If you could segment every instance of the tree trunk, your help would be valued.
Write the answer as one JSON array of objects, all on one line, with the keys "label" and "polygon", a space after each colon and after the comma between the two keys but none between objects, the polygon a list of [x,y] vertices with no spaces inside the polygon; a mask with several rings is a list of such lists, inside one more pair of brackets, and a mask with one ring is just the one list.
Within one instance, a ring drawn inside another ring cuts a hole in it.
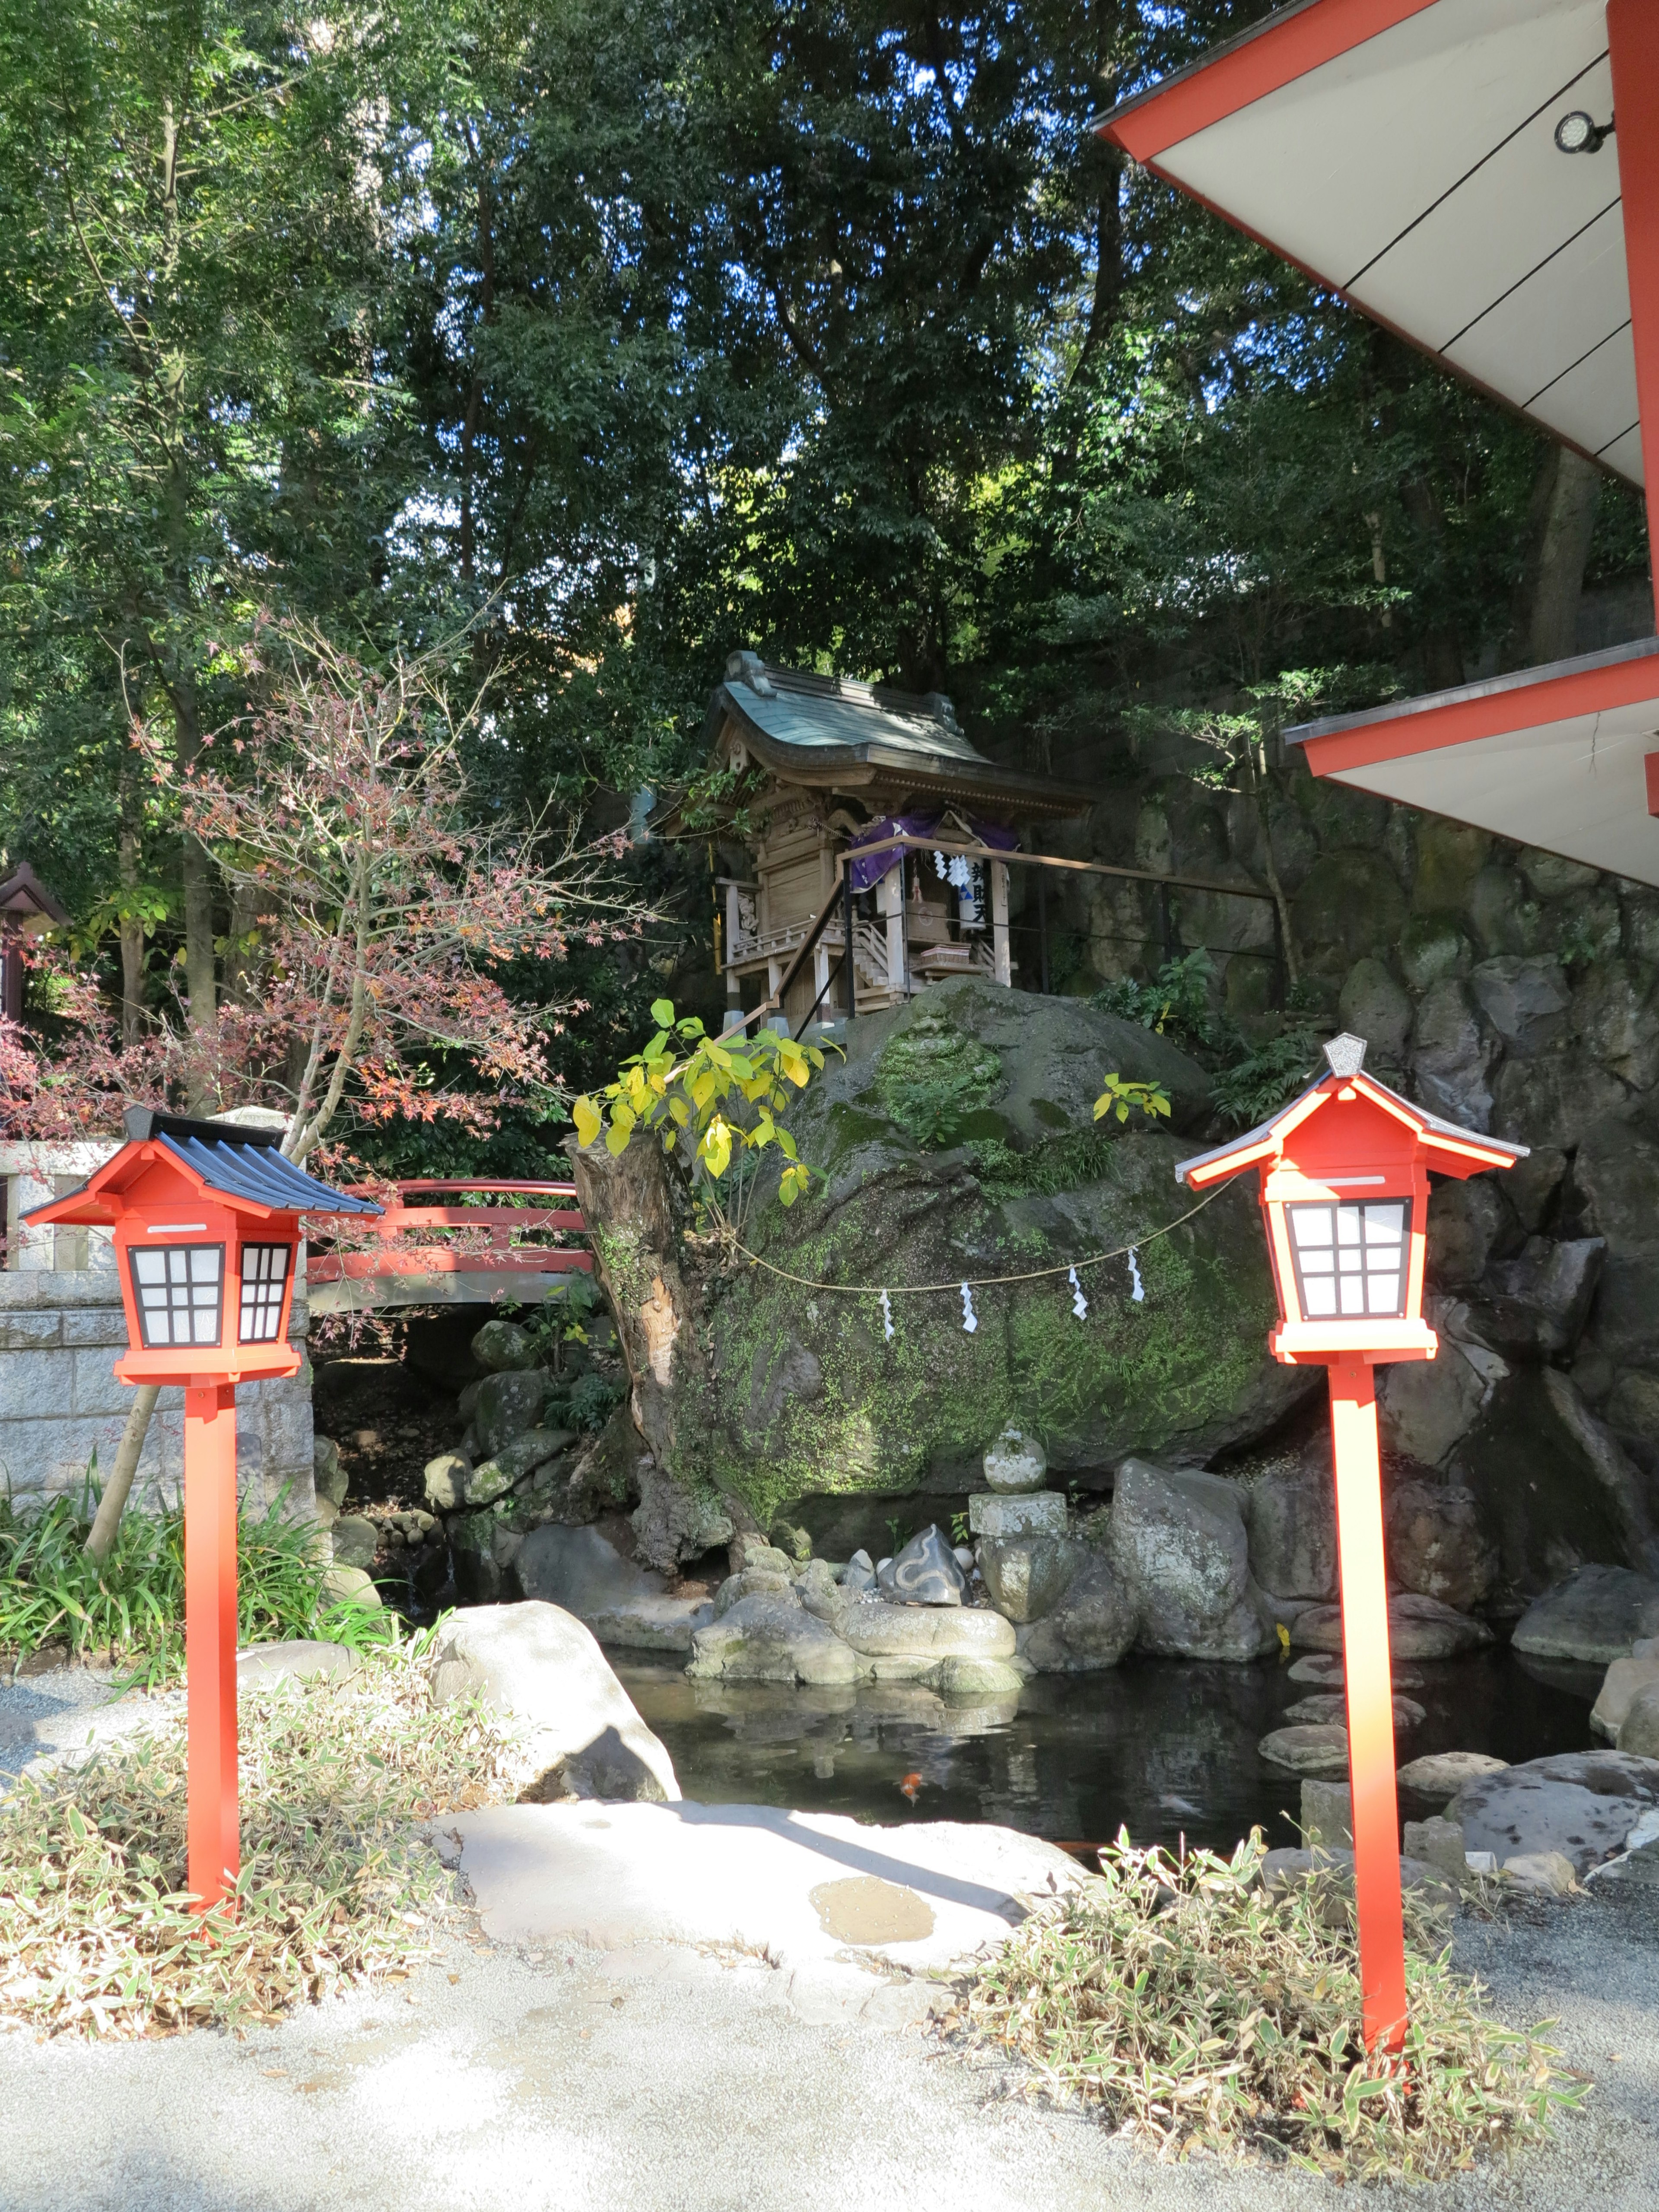
[{"label": "tree trunk", "polygon": [[110,1557],[159,1395],[160,1384],[139,1384],[136,1389],[109,1481],[105,1486],[94,1522],[83,1548],[85,1554],[101,1565]]},{"label": "tree trunk", "polygon": [[633,1421],[661,1469],[670,1468],[675,1439],[678,1394],[707,1377],[700,1333],[702,1307],[700,1285],[682,1269],[683,1239],[664,1158],[657,1142],[641,1138],[613,1157],[601,1139],[590,1147],[569,1146],[580,1202],[591,1235],[600,1279],[615,1316],[629,1379]]},{"label": "tree trunk", "polygon": [[1578,606],[1601,494],[1601,473],[1593,464],[1567,448],[1557,448],[1529,568],[1526,637],[1528,665],[1537,666],[1571,657],[1575,652]]},{"label": "tree trunk", "polygon": [[[132,1048],[141,1040],[143,1020],[143,927],[142,919],[130,909],[140,878],[140,851],[137,829],[125,817],[118,833],[118,860],[119,884],[125,897],[118,928],[122,980],[121,1030],[124,1048]],[[131,801],[131,790],[123,789],[123,817]]]},{"label": "tree trunk", "polygon": [[[217,996],[213,918],[213,888],[210,856],[199,838],[187,828],[182,832],[182,870],[185,899],[185,973],[189,1024],[204,1041],[212,1037],[217,1029]],[[200,756],[200,734],[193,697],[182,684],[173,690],[178,761],[181,774],[187,776]],[[188,1106],[191,1114],[210,1113],[217,1104],[204,1055],[192,1059]]]}]

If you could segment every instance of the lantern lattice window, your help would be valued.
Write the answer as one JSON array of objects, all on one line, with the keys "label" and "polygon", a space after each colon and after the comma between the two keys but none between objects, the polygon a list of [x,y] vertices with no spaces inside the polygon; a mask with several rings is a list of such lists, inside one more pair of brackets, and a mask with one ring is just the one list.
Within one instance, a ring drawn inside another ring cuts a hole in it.
[{"label": "lantern lattice window", "polygon": [[131,1258],[143,1341],[146,1348],[188,1345],[216,1346],[220,1344],[224,1248],[221,1243],[144,1247],[133,1250]]},{"label": "lantern lattice window", "polygon": [[1340,1316],[1401,1318],[1405,1314],[1407,1244],[1412,1210],[1407,1200],[1361,1202],[1294,1203],[1286,1207],[1302,1312],[1310,1320]]},{"label": "lantern lattice window", "polygon": [[290,1249],[285,1244],[246,1244],[240,1252],[240,1298],[239,1341],[248,1343],[275,1341],[278,1334]]}]

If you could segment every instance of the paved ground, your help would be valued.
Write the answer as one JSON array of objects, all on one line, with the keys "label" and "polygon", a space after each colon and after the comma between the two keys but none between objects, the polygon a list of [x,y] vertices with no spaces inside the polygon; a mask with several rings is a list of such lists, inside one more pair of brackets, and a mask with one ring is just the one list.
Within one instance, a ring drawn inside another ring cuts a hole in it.
[{"label": "paved ground", "polygon": [[[781,1881],[779,1852],[810,1847],[785,1816],[716,1808],[511,1808],[469,1817],[459,1853],[479,1905],[436,1964],[408,1981],[330,2002],[240,2041],[213,2033],[104,2047],[0,2034],[0,2212],[809,2212],[948,2207],[957,2212],[1334,2212],[1352,2193],[1257,2167],[1163,2166],[1108,2137],[1096,2122],[1011,2097],[1019,2081],[996,2057],[943,2045],[913,2005],[849,2002],[799,1902],[818,1885],[792,1871],[787,1941],[742,1948],[692,1940],[616,1943],[629,1929],[698,1937],[683,1899],[724,1890],[726,1926],[742,1937],[756,1881]],[[1564,2057],[1596,2082],[1590,2109],[1551,2149],[1410,2198],[1435,2212],[1502,2206],[1524,2212],[1653,2212],[1659,2204],[1659,1887],[1625,1881],[1567,1904],[1524,1902],[1504,1923],[1460,1923],[1456,1951],[1516,2022],[1559,2014]],[[0,1691],[0,1771],[75,1740],[101,1686],[59,1676]],[[606,1818],[640,1828],[645,1856],[689,1879],[657,1926],[623,1892],[605,1893],[592,1822]],[[830,1911],[896,1909],[868,1887],[906,1875],[867,1830],[849,1857],[841,1821],[813,1820],[810,1848],[832,1856]],[[908,1872],[943,1935],[954,1913],[995,1915],[997,1901],[928,1877],[924,1850]],[[713,1850],[732,1859],[720,1881],[689,1881],[694,1858]],[[1000,1869],[992,1858],[974,1873],[989,1892]],[[566,1858],[544,1856],[563,1832]]]},{"label": "paved ground", "polygon": [[[812,2024],[788,2002],[787,1974],[759,1960],[660,1943],[609,1951],[496,1947],[477,1935],[410,1982],[332,2002],[241,2041],[210,2033],[102,2048],[0,2037],[0,2207],[14,2212],[798,2212],[946,2205],[969,2212],[1333,2212],[1353,2194],[1259,2170],[1161,2166],[1111,2141],[1091,2121],[1007,2100],[1003,2067],[942,2047],[924,2028]],[[1659,1891],[1631,1888],[1567,1906],[1537,1905],[1531,1923],[1461,1930],[1465,1960],[1489,1977],[1511,2017],[1559,2012],[1568,2059],[1597,2079],[1593,2113],[1512,2173],[1498,2166],[1411,2200],[1440,2212],[1502,2204],[1530,2212],[1653,2212],[1659,2189]]]}]

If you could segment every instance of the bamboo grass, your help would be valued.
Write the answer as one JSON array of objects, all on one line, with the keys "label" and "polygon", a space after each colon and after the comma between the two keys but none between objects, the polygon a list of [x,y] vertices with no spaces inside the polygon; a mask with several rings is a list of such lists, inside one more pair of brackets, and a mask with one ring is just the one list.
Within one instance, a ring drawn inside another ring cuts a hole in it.
[{"label": "bamboo grass", "polygon": [[1102,1879],[1036,1911],[962,1998],[955,2024],[1025,2059],[1028,2092],[1093,2106],[1109,2124],[1165,2157],[1268,2158],[1342,2179],[1433,2180],[1469,2166],[1481,2151],[1512,2150],[1548,2137],[1555,2114],[1581,2104],[1589,2086],[1550,2064],[1558,2054],[1539,2038],[1550,2022],[1522,2033],[1494,2020],[1480,1983],[1453,1972],[1437,1917],[1407,1901],[1407,1985],[1411,2019],[1401,2067],[1368,2059],[1359,2037],[1360,1990],[1352,1909],[1328,1875],[1310,1875],[1271,1894],[1259,1879],[1265,1846],[1259,1829],[1231,1856],[1134,1850],[1125,1833],[1101,1855]]}]

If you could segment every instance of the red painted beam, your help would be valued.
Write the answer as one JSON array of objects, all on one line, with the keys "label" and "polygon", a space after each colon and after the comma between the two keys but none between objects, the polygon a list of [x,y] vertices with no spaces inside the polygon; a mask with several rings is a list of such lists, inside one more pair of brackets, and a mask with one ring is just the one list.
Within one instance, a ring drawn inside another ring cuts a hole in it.
[{"label": "red painted beam", "polygon": [[1472,698],[1457,700],[1358,728],[1308,738],[1302,748],[1315,775],[1324,775],[1649,701],[1659,696],[1659,667],[1651,655],[1589,670],[1573,672]]},{"label": "red painted beam", "polygon": [[359,1251],[307,1259],[307,1279],[309,1283],[320,1284],[379,1277],[404,1278],[462,1273],[552,1273],[592,1271],[592,1255],[583,1249],[522,1247],[469,1253],[442,1246],[388,1253]]},{"label": "red painted beam", "polygon": [[1101,122],[1097,131],[1139,161],[1148,163],[1168,149],[1437,3],[1436,0],[1311,0],[1310,3],[1229,43]]}]

